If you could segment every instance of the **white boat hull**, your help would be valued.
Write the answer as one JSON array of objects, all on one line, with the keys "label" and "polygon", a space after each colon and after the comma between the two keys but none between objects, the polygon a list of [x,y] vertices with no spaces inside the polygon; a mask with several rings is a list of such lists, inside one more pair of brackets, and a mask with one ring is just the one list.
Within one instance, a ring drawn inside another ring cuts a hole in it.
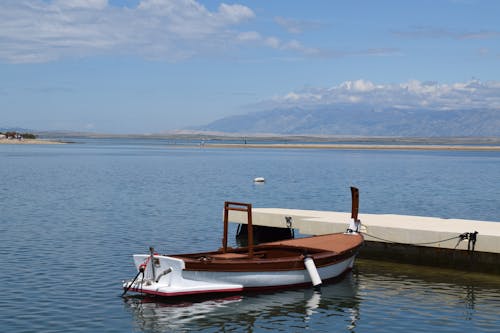
[{"label": "white boat hull", "polygon": [[[221,293],[236,292],[246,290],[282,288],[292,286],[312,284],[311,276],[306,269],[281,271],[243,272],[230,272],[208,271],[185,270],[185,264],[183,260],[167,256],[155,255],[153,262],[146,265],[143,276],[134,282],[130,281],[124,283],[123,287],[132,291],[148,294],[163,296],[175,296],[204,293]],[[322,281],[336,278],[352,268],[355,256],[354,255],[341,261],[316,269]],[[138,271],[143,263],[148,260],[149,255],[134,255],[134,260]]]}]

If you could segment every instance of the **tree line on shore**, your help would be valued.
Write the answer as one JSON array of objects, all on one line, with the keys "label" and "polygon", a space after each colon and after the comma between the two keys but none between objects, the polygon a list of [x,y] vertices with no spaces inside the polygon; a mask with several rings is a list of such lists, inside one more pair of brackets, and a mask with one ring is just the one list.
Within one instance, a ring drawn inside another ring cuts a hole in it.
[{"label": "tree line on shore", "polygon": [[6,132],[0,132],[0,138],[5,137],[3,138],[10,139],[36,139],[36,135],[35,135],[31,133],[21,133],[13,131],[10,131]]}]

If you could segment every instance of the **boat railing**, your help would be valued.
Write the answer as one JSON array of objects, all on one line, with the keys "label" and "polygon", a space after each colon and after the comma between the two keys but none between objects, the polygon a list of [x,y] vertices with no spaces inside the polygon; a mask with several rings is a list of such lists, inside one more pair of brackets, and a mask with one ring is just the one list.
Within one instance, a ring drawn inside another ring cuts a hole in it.
[{"label": "boat railing", "polygon": [[253,258],[254,251],[253,250],[254,245],[253,242],[252,212],[252,205],[247,203],[243,203],[226,201],[224,204],[224,231],[222,243],[222,252],[227,254],[228,246],[227,247],[228,239],[228,231],[229,215],[229,211],[238,211],[247,213],[247,225],[248,247],[248,257]]}]

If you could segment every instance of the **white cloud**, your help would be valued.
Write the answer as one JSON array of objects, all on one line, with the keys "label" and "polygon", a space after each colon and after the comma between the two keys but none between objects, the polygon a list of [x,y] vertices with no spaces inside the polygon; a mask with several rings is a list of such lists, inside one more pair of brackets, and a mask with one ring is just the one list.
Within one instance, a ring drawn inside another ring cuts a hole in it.
[{"label": "white cloud", "polygon": [[485,81],[473,80],[466,82],[459,82],[447,84],[435,82],[423,82],[415,80],[396,84],[378,84],[365,80],[357,80],[355,81],[347,81],[329,88],[310,88],[299,91],[290,92],[281,97],[275,97],[271,100],[261,104],[265,107],[297,107],[334,106],[360,106],[375,109],[387,109],[391,108],[402,109],[414,109],[423,108],[435,110],[446,110],[470,108],[475,109],[500,109],[500,81]]},{"label": "white cloud", "polygon": [[374,89],[375,89],[375,85],[372,82],[363,80],[362,79],[360,80],[343,82],[340,86],[341,88],[349,91],[362,92],[370,91]]},{"label": "white cloud", "polygon": [[269,37],[265,39],[265,44],[270,47],[277,49],[279,49],[281,45],[281,41],[278,38],[274,37]]},{"label": "white cloud", "polygon": [[446,28],[427,26],[417,26],[407,30],[396,30],[391,32],[398,37],[414,39],[422,38],[437,39],[444,38],[461,40],[492,39],[500,37],[500,31],[492,30],[466,31],[456,31]]},{"label": "white cloud", "polygon": [[481,30],[483,31],[472,32],[468,32],[459,34],[458,37],[460,39],[488,39],[499,38],[500,36],[500,32],[498,31],[487,31]]},{"label": "white cloud", "polygon": [[237,42],[239,32],[232,29],[242,23],[255,17],[254,12],[246,6],[221,4],[216,11],[211,11],[194,0],[141,0],[137,7],[131,8],[109,6],[108,0],[55,0],[51,1],[29,0],[3,0],[0,4],[0,61],[13,63],[40,62],[55,60],[65,57],[79,57],[90,55],[113,53],[139,54],[148,58],[163,59],[169,61],[177,61],[207,51],[218,50],[231,41]]},{"label": "white cloud", "polygon": [[255,17],[255,15],[251,9],[245,6],[239,5],[238,4],[232,5],[228,5],[223,3],[219,7],[218,17],[221,21],[225,21],[229,23],[236,24],[244,20],[250,19]]},{"label": "white cloud", "polygon": [[293,40],[284,44],[282,47],[283,50],[289,50],[296,51],[305,55],[307,55],[312,56],[321,54],[321,51],[317,49],[304,46],[299,41]]},{"label": "white cloud", "polygon": [[278,16],[274,18],[274,21],[290,33],[295,34],[299,34],[307,30],[314,29],[318,29],[325,24],[315,21],[297,20]]},{"label": "white cloud", "polygon": [[108,6],[108,0],[56,0],[52,3],[58,7],[62,8],[66,7],[71,8],[87,8],[102,9]]},{"label": "white cloud", "polygon": [[317,56],[322,54],[321,50],[304,46],[303,44],[296,40],[293,40],[286,42],[281,41],[279,38],[273,37],[268,37],[264,39],[264,45],[265,45],[274,49],[284,51],[291,51],[307,56]]},{"label": "white cloud", "polygon": [[[210,10],[195,0],[140,0],[135,7],[122,7],[110,5],[109,0],[1,0],[0,4],[0,62],[15,63],[37,63],[55,61],[59,59],[111,54],[140,56],[149,59],[161,60],[173,62],[207,54],[228,54],[227,50],[232,50],[242,46],[268,48],[278,52],[310,57],[336,58],[340,57],[394,55],[398,50],[384,48],[364,50],[343,51],[322,49],[307,46],[298,40],[285,40],[272,36],[267,36],[258,31],[245,28],[243,24],[255,18],[255,13],[249,7],[238,4],[220,4],[216,10]],[[313,26],[313,22],[303,22],[283,19],[277,21],[288,25]]]},{"label": "white cloud", "polygon": [[257,32],[253,31],[249,31],[247,32],[243,32],[238,34],[237,39],[241,41],[259,41],[262,39],[261,35]]}]

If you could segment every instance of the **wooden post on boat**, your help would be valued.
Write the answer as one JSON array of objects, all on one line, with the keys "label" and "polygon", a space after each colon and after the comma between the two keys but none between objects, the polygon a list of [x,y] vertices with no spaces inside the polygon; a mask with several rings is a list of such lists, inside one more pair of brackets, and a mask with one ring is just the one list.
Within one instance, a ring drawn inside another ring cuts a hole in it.
[{"label": "wooden post on boat", "polygon": [[352,201],[351,218],[355,220],[355,221],[358,220],[359,202],[359,192],[358,188],[354,187],[350,187],[351,191]]},{"label": "wooden post on boat", "polygon": [[223,244],[222,252],[225,253],[227,252],[228,232],[228,218],[229,208],[230,202],[227,202],[227,200],[224,204],[224,224],[223,235],[222,246]]},{"label": "wooden post on boat", "polygon": [[[226,201],[224,205],[224,229],[222,253],[227,253],[228,231],[228,226],[229,210],[247,212],[247,223],[248,245],[248,254],[249,258],[253,258],[253,237],[252,214],[252,205],[250,204],[234,202],[230,202]],[[232,207],[234,206],[241,206],[239,207]]]},{"label": "wooden post on boat", "polygon": [[150,252],[150,258],[151,268],[153,279],[151,280],[155,281],[156,279],[155,267],[154,260],[154,248],[152,247],[149,248]]},{"label": "wooden post on boat", "polygon": [[248,244],[249,254],[249,258],[253,258],[253,245],[254,247],[253,240],[253,234],[252,215],[252,206],[253,205],[249,204],[247,206],[247,218],[248,238]]}]

